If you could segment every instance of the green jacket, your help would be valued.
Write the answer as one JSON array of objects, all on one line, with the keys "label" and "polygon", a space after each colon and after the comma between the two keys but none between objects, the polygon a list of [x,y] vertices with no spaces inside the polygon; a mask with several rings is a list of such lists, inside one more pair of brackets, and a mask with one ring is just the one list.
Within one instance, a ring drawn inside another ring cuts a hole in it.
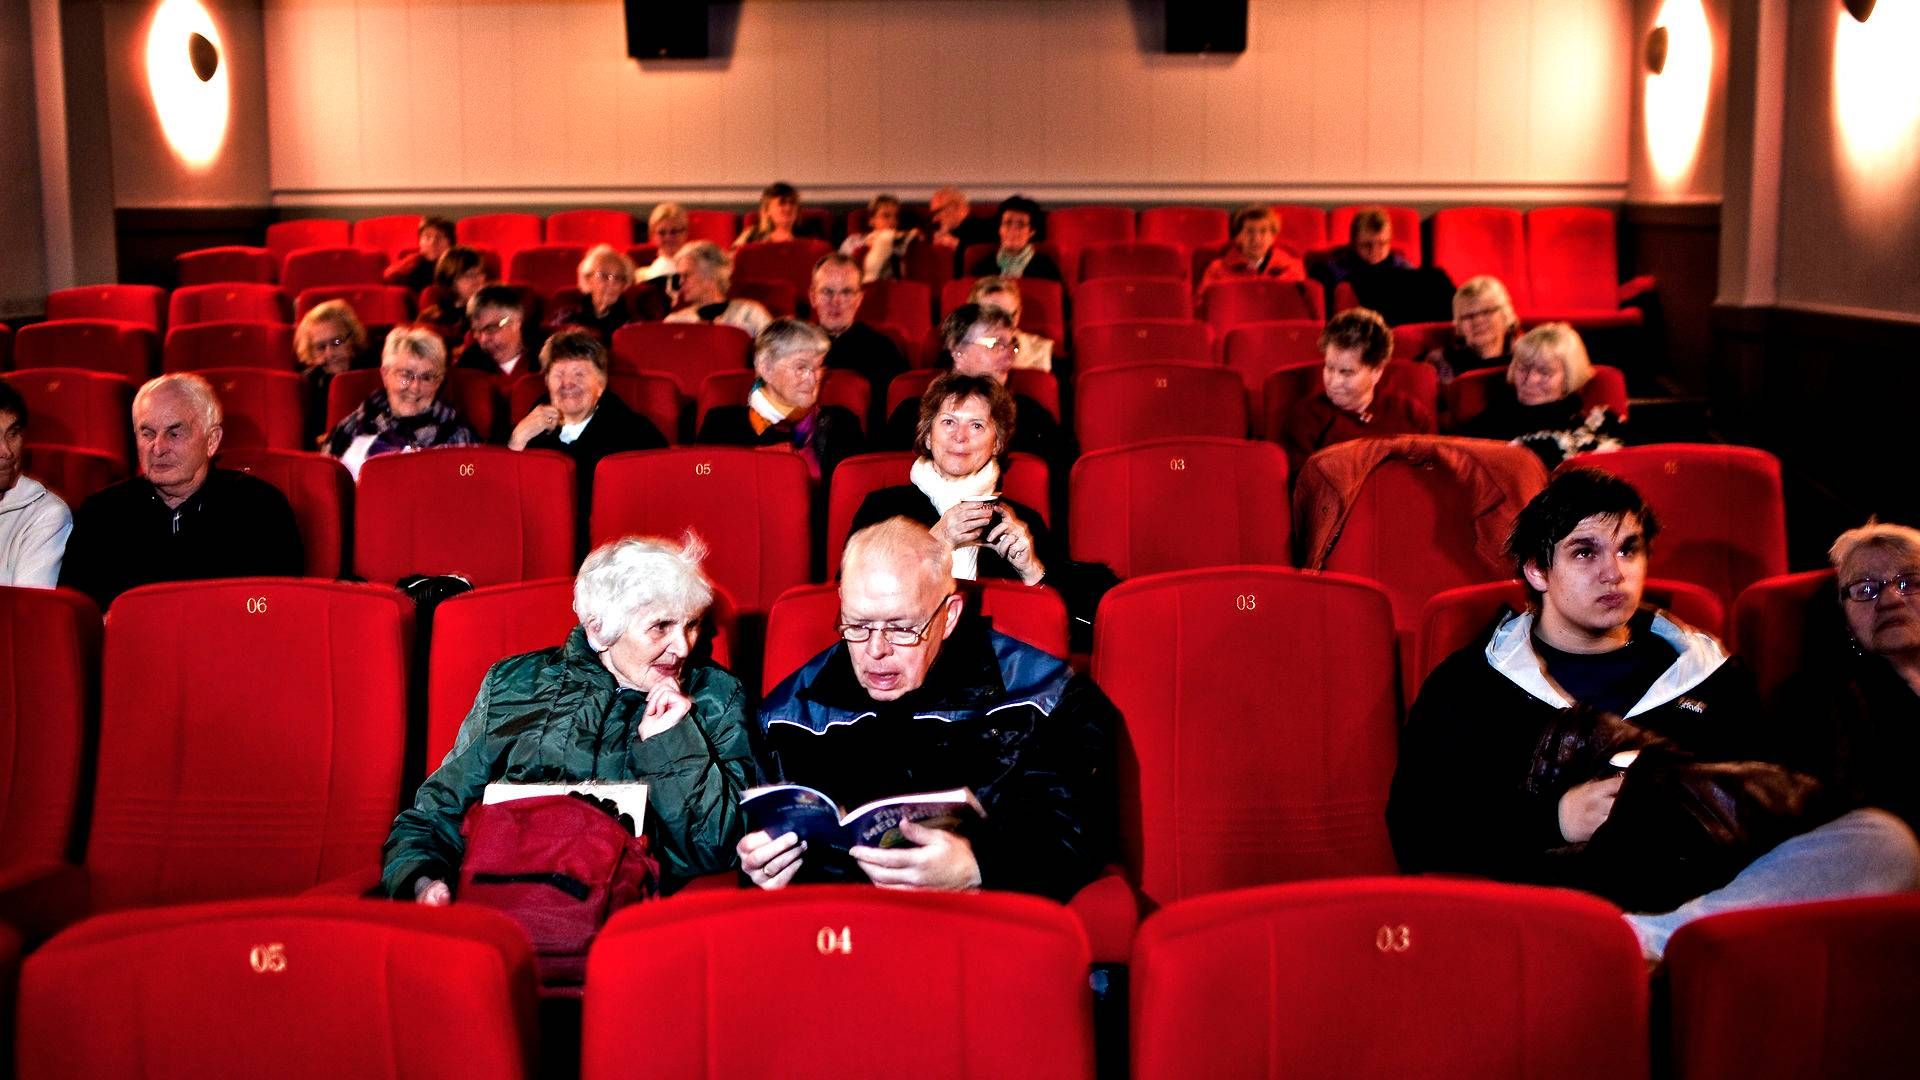
[{"label": "green jacket", "polygon": [[649,783],[645,828],[670,889],[691,876],[724,870],[735,862],[733,846],[743,832],[738,798],[755,777],[742,684],[729,673],[711,665],[690,665],[683,670],[682,689],[692,701],[690,713],[671,729],[643,742],[636,735],[642,703],[615,711],[619,686],[576,626],[564,646],[505,658],[491,667],[448,755],[418,790],[412,807],[398,814],[384,849],[383,885],[389,895],[410,900],[415,879],[422,875],[454,882],[463,851],[462,818],[490,782],[639,781]]}]

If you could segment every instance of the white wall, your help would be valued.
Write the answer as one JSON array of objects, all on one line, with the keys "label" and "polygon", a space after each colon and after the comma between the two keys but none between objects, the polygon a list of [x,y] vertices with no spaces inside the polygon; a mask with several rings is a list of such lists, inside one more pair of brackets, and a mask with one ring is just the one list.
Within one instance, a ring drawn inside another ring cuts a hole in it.
[{"label": "white wall", "polygon": [[814,198],[863,198],[879,188],[915,193],[952,181],[986,195],[1017,188],[1045,197],[1230,199],[1280,193],[1307,199],[1621,199],[1627,188],[1633,5],[1622,0],[1252,0],[1246,54],[1233,57],[1171,57],[1158,52],[1160,5],[1122,0],[741,0],[730,56],[706,62],[634,62],[624,56],[622,5],[614,0],[266,0],[264,18],[273,200],[280,205],[447,201],[529,203],[679,197],[746,200],[772,178],[789,178]]}]

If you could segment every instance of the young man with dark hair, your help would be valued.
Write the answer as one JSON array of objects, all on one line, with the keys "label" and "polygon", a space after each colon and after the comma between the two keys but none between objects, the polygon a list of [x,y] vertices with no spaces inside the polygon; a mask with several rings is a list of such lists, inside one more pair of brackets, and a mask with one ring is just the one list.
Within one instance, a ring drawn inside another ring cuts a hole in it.
[{"label": "young man with dark hair", "polygon": [[1790,838],[1744,866],[1702,867],[1658,850],[1622,859],[1617,841],[1589,848],[1611,817],[1630,766],[1542,779],[1542,765],[1571,726],[1568,710],[1579,705],[1620,717],[1702,761],[1771,761],[1776,751],[1763,736],[1752,680],[1713,637],[1641,604],[1649,547],[1659,532],[1658,519],[1630,483],[1594,470],[1573,470],[1559,476],[1519,514],[1507,547],[1531,600],[1528,612],[1504,617],[1481,642],[1455,653],[1427,678],[1404,731],[1387,820],[1404,871],[1472,874],[1513,882],[1572,886],[1605,895],[1641,913],[1628,916],[1648,956],[1658,958],[1678,925],[1720,910],[1913,888],[1920,873],[1920,850],[1904,824],[1880,810],[1857,810]]}]

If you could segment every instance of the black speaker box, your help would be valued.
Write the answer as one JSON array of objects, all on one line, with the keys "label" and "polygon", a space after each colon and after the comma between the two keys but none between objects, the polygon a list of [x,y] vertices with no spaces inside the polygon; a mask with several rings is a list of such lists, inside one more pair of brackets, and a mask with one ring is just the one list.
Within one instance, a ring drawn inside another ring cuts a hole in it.
[{"label": "black speaker box", "polygon": [[709,5],[707,0],[624,0],[628,56],[642,60],[667,59],[705,59],[709,57]]},{"label": "black speaker box", "polygon": [[1167,53],[1244,53],[1246,46],[1248,0],[1165,0],[1165,45]]}]

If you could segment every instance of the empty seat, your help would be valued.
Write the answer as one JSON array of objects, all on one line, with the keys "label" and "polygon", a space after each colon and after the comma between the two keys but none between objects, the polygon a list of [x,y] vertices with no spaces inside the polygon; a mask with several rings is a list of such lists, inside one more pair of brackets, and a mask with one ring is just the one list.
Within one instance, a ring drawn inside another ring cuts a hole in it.
[{"label": "empty seat", "polygon": [[98,674],[101,626],[99,610],[91,599],[73,590],[0,587],[0,722],[8,749],[0,782],[0,870],[11,878],[27,866],[58,864],[74,852],[79,794],[82,782],[82,747],[91,723]]},{"label": "empty seat", "polygon": [[1576,455],[1564,467],[1592,467],[1623,477],[1634,485],[1661,520],[1662,530],[1649,551],[1649,574],[1692,582],[1711,588],[1729,605],[1752,581],[1787,573],[1785,512],[1778,459],[1764,450],[1734,446],[1687,444],[1658,444],[1626,448],[1614,453]]},{"label": "empty seat", "polygon": [[[608,373],[608,391],[633,410],[649,420],[669,443],[680,443],[681,398],[676,381],[670,376],[656,372],[615,372]],[[510,390],[508,406],[508,424],[516,423],[544,398],[547,392],[543,378],[537,373],[528,372],[515,380]]]},{"label": "empty seat", "polygon": [[703,378],[715,372],[750,369],[752,340],[749,334],[734,327],[703,323],[629,323],[614,331],[611,344],[611,366],[616,372],[653,371],[673,376],[684,399],[696,399]]},{"label": "empty seat", "polygon": [[166,290],[150,285],[91,285],[53,291],[46,296],[45,315],[48,320],[79,319],[102,319],[134,323],[148,327],[158,333],[165,329],[168,300]]},{"label": "empty seat", "polygon": [[1,376],[19,392],[27,405],[30,421],[29,439],[34,445],[49,444],[100,451],[122,464],[131,460],[131,404],[135,386],[123,377],[105,373],[55,368],[12,371]]},{"label": "empty seat", "polygon": [[1106,367],[1140,363],[1169,362],[1210,363],[1213,359],[1212,331],[1203,323],[1189,319],[1136,319],[1108,323],[1082,324],[1076,328],[1074,345],[1078,370],[1082,373]]},{"label": "empty seat", "polygon": [[13,363],[18,369],[49,367],[78,369],[119,375],[140,384],[151,376],[158,353],[158,337],[151,328],[133,323],[92,319],[74,319],[31,324],[20,329],[14,338]]},{"label": "empty seat", "polygon": [[556,212],[548,216],[545,223],[545,243],[552,244],[585,245],[609,244],[617,248],[625,248],[634,242],[634,217],[626,211],[598,209],[576,209]]},{"label": "empty seat", "polygon": [[1224,332],[1222,352],[1226,367],[1239,375],[1249,394],[1259,394],[1273,372],[1290,368],[1322,366],[1323,358],[1317,341],[1326,328],[1320,320],[1303,319],[1251,323],[1235,326]]},{"label": "empty seat", "polygon": [[1185,364],[1142,364],[1087,372],[1077,380],[1076,434],[1083,453],[1159,438],[1213,436],[1236,439],[1246,437],[1248,426],[1246,396],[1239,377],[1222,367]]},{"label": "empty seat", "polygon": [[[841,461],[833,474],[828,502],[825,543],[826,551],[826,575],[829,581],[837,578],[843,549],[851,531],[851,524],[865,498],[874,491],[909,483],[911,467],[917,455],[908,451],[888,451],[855,455]],[[1036,511],[1044,522],[1052,524],[1049,501],[1049,470],[1045,460],[1028,453],[1009,453],[1000,485],[1003,496]]]},{"label": "empty seat", "polygon": [[345,247],[350,245],[350,224],[343,219],[323,218],[309,218],[270,223],[265,229],[265,246],[282,266],[291,253],[302,248]]},{"label": "empty seat", "polygon": [[489,213],[460,218],[456,224],[457,243],[464,245],[485,247],[497,252],[502,260],[510,259],[515,251],[541,244],[543,237],[542,221],[536,214],[518,212]]},{"label": "empty seat", "polygon": [[208,368],[198,372],[212,385],[223,411],[221,446],[237,449],[263,449],[300,450],[307,446],[305,431],[305,402],[307,387],[303,376],[290,370],[276,371],[257,368]]},{"label": "empty seat", "polygon": [[414,318],[414,297],[410,290],[399,286],[365,284],[361,285],[324,285],[303,290],[296,295],[293,318],[296,323],[315,307],[328,301],[339,300],[348,304],[363,324],[389,326],[410,321]]},{"label": "empty seat", "polygon": [[537,989],[531,948],[517,925],[501,913],[474,906],[435,911],[413,905],[308,899],[220,903],[125,913],[93,920],[48,943],[23,968],[18,1061],[22,1076],[141,1076],[162,1080],[218,1076],[333,1077],[531,1076],[535,1071]]},{"label": "empty seat", "polygon": [[[1278,370],[1269,375],[1262,390],[1259,408],[1262,415],[1256,425],[1268,437],[1278,439],[1282,437],[1287,418],[1295,404],[1302,399],[1316,396],[1324,390],[1324,364],[1315,363]],[[1376,393],[1396,395],[1417,402],[1425,409],[1429,419],[1437,415],[1439,391],[1438,375],[1435,369],[1428,365],[1407,361],[1390,360],[1384,365]]]},{"label": "empty seat", "polygon": [[1751,583],[1740,592],[1732,608],[1730,644],[1753,672],[1763,701],[1770,701],[1783,684],[1800,672],[1809,659],[1809,628],[1830,630],[1837,642],[1842,617],[1836,609],[1836,573],[1829,569],[1774,576]]},{"label": "empty seat", "polygon": [[224,444],[218,460],[220,467],[248,473],[273,485],[288,499],[304,549],[304,576],[329,579],[342,577],[346,572],[345,555],[350,549],[354,488],[352,477],[338,460],[326,454],[307,450],[255,449],[228,449]]},{"label": "empty seat", "polygon": [[1239,278],[1216,282],[1208,287],[1198,300],[1203,317],[1219,335],[1246,323],[1298,320],[1325,321],[1324,297],[1320,286],[1313,282],[1286,282],[1257,278]]},{"label": "empty seat", "polygon": [[[762,896],[716,891],[627,909],[608,922],[589,955],[582,1038],[582,1080],[651,1076],[701,1076],[723,1080],[766,1075],[772,1054],[781,1072],[799,1076],[1004,1076],[1089,1077],[1093,1073],[1090,999],[1086,991],[1088,945],[1076,919],[1060,905],[1012,893],[903,893],[858,886],[790,889]],[[754,1039],[718,1038],[715,1033],[754,1030]],[[874,1018],[884,1015],[885,1036],[874,1038]]]},{"label": "empty seat", "polygon": [[1393,337],[1392,357],[1398,359],[1417,360],[1435,349],[1442,349],[1452,344],[1457,333],[1452,322],[1426,322],[1422,323],[1405,323],[1392,327]]},{"label": "empty seat", "polygon": [[575,568],[575,526],[573,461],[557,451],[514,451],[501,447],[451,447],[420,452],[379,455],[365,462],[357,489],[353,566],[368,581],[393,582],[412,574],[454,574],[478,586],[571,575]]},{"label": "empty seat", "polygon": [[23,471],[42,482],[72,508],[77,508],[91,495],[129,476],[128,459],[94,449],[42,443],[27,446]]},{"label": "empty seat", "polygon": [[760,304],[775,318],[793,317],[798,309],[799,298],[802,294],[791,281],[736,278],[731,281],[728,294],[729,299],[740,299],[751,300]]},{"label": "empty seat", "polygon": [[[1392,247],[1415,266],[1421,265],[1423,253],[1420,213],[1416,208],[1398,205],[1367,204],[1337,207],[1330,211],[1327,240],[1330,245],[1343,245],[1350,242],[1352,218],[1361,210],[1377,207],[1386,211],[1392,228]],[[1465,280],[1457,277],[1456,282]]]},{"label": "empty seat", "polygon": [[488,586],[447,599],[434,610],[427,691],[426,769],[436,768],[453,745],[458,728],[472,706],[483,677],[492,664],[508,656],[561,645],[579,620],[572,610],[574,578],[567,576]]},{"label": "empty seat", "polygon": [[702,446],[613,454],[601,460],[596,475],[589,531],[594,545],[626,535],[677,536],[691,527],[712,545],[705,567],[712,579],[726,589],[742,613],[764,613],[785,589],[808,581],[810,555],[811,485],[804,461],[795,455],[732,447]]},{"label": "empty seat", "polygon": [[1135,240],[1136,224],[1134,210],[1120,206],[1075,206],[1052,210],[1044,218],[1044,233],[1047,240],[1061,249],[1083,250],[1096,244],[1129,242]]},{"label": "empty seat", "polygon": [[208,368],[256,367],[276,371],[292,372],[296,363],[292,326],[285,324],[230,321],[177,326],[168,332],[163,349],[163,371],[193,371]]},{"label": "empty seat", "polygon": [[1084,454],[1072,469],[1069,529],[1072,554],[1076,560],[1102,562],[1123,578],[1171,570],[1239,564],[1290,564],[1290,512],[1286,501],[1287,469],[1284,453],[1274,444],[1219,438],[1159,440]]},{"label": "empty seat", "polygon": [[289,254],[282,267],[280,280],[286,295],[297,297],[308,289],[328,285],[380,285],[382,273],[389,261],[381,254],[356,248],[342,246],[299,249]]},{"label": "empty seat", "polygon": [[1279,219],[1280,230],[1278,241],[1299,256],[1305,256],[1308,252],[1327,247],[1330,241],[1326,211],[1318,207],[1296,204],[1274,204],[1272,208]]},{"label": "empty seat", "polygon": [[1415,1076],[1453,1080],[1493,1077],[1627,1078],[1648,1076],[1647,979],[1635,938],[1614,908],[1574,892],[1433,879],[1363,879],[1274,886],[1194,899],[1147,919],[1138,938],[1131,979],[1133,1075],[1143,1080],[1200,1075],[1333,1076],[1370,1080]]},{"label": "empty seat", "polygon": [[1175,206],[1150,208],[1140,212],[1138,222],[1138,236],[1140,240],[1175,245],[1189,250],[1210,247],[1218,248],[1229,241],[1229,214],[1218,207]]},{"label": "empty seat", "polygon": [[[1033,278],[1022,278],[1018,280],[1022,310],[1022,329],[1051,339],[1057,342],[1064,340],[1066,330],[1063,286],[1058,282]],[[978,278],[961,278],[948,281],[941,289],[942,318],[967,302],[967,297]],[[1078,319],[1082,322],[1104,321],[1091,319]]]},{"label": "empty seat", "polygon": [[576,288],[579,280],[579,266],[588,248],[582,244],[547,244],[522,248],[512,254],[507,262],[506,279],[507,283],[527,286],[549,297],[562,290]]},{"label": "empty seat", "polygon": [[[870,408],[872,391],[864,377],[853,371],[841,369],[828,369],[823,373],[818,394],[818,405],[846,409],[864,430]],[[696,403],[695,428],[696,433],[704,426],[707,415],[712,409],[724,406],[744,406],[748,404],[752,387],[758,376],[753,370],[715,373],[707,376],[702,382]]]},{"label": "empty seat", "polygon": [[1490,275],[1502,281],[1516,308],[1524,311],[1533,307],[1523,221],[1520,211],[1501,207],[1459,207],[1439,210],[1432,217],[1432,248],[1430,264],[1443,269],[1456,284],[1481,275]]},{"label": "empty seat", "polygon": [[271,283],[278,280],[279,260],[264,247],[220,246],[185,252],[175,257],[177,284],[181,286],[223,283]]},{"label": "empty seat", "polygon": [[[1504,367],[1489,367],[1460,372],[1445,390],[1449,423],[1456,429],[1478,416],[1488,408],[1494,394],[1507,392],[1502,389],[1507,380],[1508,369]],[[1610,365],[1594,364],[1592,377],[1578,393],[1585,408],[1601,406],[1623,419],[1627,418],[1629,406],[1628,390],[1624,370]]]},{"label": "empty seat", "polygon": [[1092,324],[1137,319],[1188,319],[1193,317],[1192,294],[1184,281],[1146,278],[1103,278],[1083,283],[1074,294],[1076,324]]},{"label": "empty seat", "polygon": [[730,247],[740,232],[738,215],[734,211],[707,209],[689,209],[687,213],[689,224],[688,241],[707,240],[716,243],[724,249]]},{"label": "empty seat", "polygon": [[377,252],[389,257],[403,250],[417,249],[419,227],[423,219],[417,213],[379,216],[357,220],[351,225],[351,242],[353,246]]},{"label": "empty seat", "polygon": [[774,242],[759,242],[744,244],[734,251],[732,277],[736,279],[784,282],[794,287],[796,295],[805,295],[810,284],[814,265],[833,250],[825,241],[812,238],[801,238],[790,241]]},{"label": "empty seat", "polygon": [[1579,326],[1636,325],[1643,320],[1639,309],[1621,308],[1626,301],[1651,290],[1656,283],[1650,275],[1619,282],[1615,214],[1609,209],[1590,207],[1540,207],[1526,213],[1527,255],[1532,301],[1527,317],[1539,319],[1564,319]]},{"label": "empty seat", "polygon": [[1188,258],[1183,248],[1171,244],[1135,241],[1123,243],[1098,244],[1085,249],[1080,256],[1080,280],[1084,282],[1104,278],[1164,278],[1184,283],[1188,275]]},{"label": "empty seat", "polygon": [[884,279],[866,284],[857,318],[868,325],[897,327],[907,334],[910,340],[918,340],[932,325],[932,291],[926,283],[908,280]]},{"label": "empty seat", "polygon": [[226,283],[185,286],[174,290],[169,299],[168,326],[173,329],[204,323],[240,321],[271,323],[288,323],[291,314],[284,295],[276,285],[258,283]]}]

